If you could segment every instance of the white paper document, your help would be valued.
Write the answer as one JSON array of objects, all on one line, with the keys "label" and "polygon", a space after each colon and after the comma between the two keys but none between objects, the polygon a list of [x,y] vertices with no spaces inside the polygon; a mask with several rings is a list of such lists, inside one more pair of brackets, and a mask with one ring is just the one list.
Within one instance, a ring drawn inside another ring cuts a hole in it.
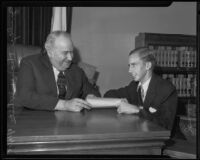
[{"label": "white paper document", "polygon": [[118,105],[120,104],[122,99],[118,98],[106,98],[94,97],[90,97],[85,100],[92,105],[92,108],[107,108],[120,106]]}]

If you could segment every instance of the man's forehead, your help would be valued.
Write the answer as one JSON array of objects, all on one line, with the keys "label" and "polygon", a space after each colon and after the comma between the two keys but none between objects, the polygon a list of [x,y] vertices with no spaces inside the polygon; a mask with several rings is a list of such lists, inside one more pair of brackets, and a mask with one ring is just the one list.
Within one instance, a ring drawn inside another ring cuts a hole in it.
[{"label": "man's forehead", "polygon": [[66,48],[74,46],[72,44],[72,43],[71,39],[68,37],[64,36],[60,36],[56,38],[55,42],[55,46],[61,48]]},{"label": "man's forehead", "polygon": [[136,53],[129,56],[129,61],[130,63],[134,63],[140,61],[141,60],[138,54]]}]

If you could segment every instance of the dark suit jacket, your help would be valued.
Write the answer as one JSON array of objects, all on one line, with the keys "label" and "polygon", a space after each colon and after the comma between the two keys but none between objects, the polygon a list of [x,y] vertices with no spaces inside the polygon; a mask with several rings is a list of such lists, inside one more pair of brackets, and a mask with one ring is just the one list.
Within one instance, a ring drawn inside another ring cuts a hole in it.
[{"label": "dark suit jacket", "polygon": [[[171,130],[173,126],[174,121],[177,108],[177,96],[176,89],[169,81],[165,80],[158,76],[154,74],[153,74],[150,82],[149,85],[145,99],[143,107],[145,108],[141,110],[140,109],[139,115],[145,118],[155,122],[166,128]],[[112,97],[123,98],[127,98],[128,102],[135,105],[138,105],[138,100],[137,87],[138,83],[133,81],[132,81],[129,85],[123,88],[110,90],[105,93],[104,97]],[[157,110],[154,114],[149,111],[150,106],[156,109]]]},{"label": "dark suit jacket", "polygon": [[[52,66],[48,57],[47,53],[42,53],[40,54],[34,55],[26,57],[21,60],[19,73],[18,74],[18,78],[16,88],[16,94],[14,102],[15,106],[23,106],[28,107],[33,109],[48,110],[53,110],[55,107],[59,99],[57,93],[56,83]],[[74,64],[72,64],[65,72],[66,77],[67,93],[65,98],[68,99],[76,98],[80,98],[84,99],[88,94],[93,94],[100,97],[100,93],[89,83],[87,78],[83,70]]]}]

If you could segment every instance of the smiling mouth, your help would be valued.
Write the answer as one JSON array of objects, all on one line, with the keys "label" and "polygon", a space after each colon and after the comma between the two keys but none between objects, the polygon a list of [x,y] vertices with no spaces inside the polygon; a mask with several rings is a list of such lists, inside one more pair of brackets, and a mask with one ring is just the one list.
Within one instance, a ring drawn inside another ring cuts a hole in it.
[{"label": "smiling mouth", "polygon": [[71,65],[71,61],[64,61],[61,65],[62,67],[67,68]]},{"label": "smiling mouth", "polygon": [[136,75],[134,74],[132,74],[132,77],[136,77]]},{"label": "smiling mouth", "polygon": [[72,61],[64,61],[65,64],[71,64]]}]

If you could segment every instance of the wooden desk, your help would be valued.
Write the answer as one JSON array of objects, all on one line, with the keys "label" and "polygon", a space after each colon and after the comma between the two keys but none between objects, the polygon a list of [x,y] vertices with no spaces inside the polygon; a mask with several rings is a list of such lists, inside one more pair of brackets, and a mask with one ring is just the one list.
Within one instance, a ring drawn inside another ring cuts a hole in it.
[{"label": "wooden desk", "polygon": [[161,148],[164,144],[164,141],[168,139],[171,132],[149,121],[140,118],[136,115],[122,115],[117,113],[116,108],[108,108],[106,109],[94,109],[82,111],[81,113],[77,113],[62,111],[40,111],[23,109],[11,119],[8,115],[8,129],[12,129],[14,133],[12,133],[8,139],[8,146],[7,153],[10,154],[79,154],[118,154],[161,155]]}]

